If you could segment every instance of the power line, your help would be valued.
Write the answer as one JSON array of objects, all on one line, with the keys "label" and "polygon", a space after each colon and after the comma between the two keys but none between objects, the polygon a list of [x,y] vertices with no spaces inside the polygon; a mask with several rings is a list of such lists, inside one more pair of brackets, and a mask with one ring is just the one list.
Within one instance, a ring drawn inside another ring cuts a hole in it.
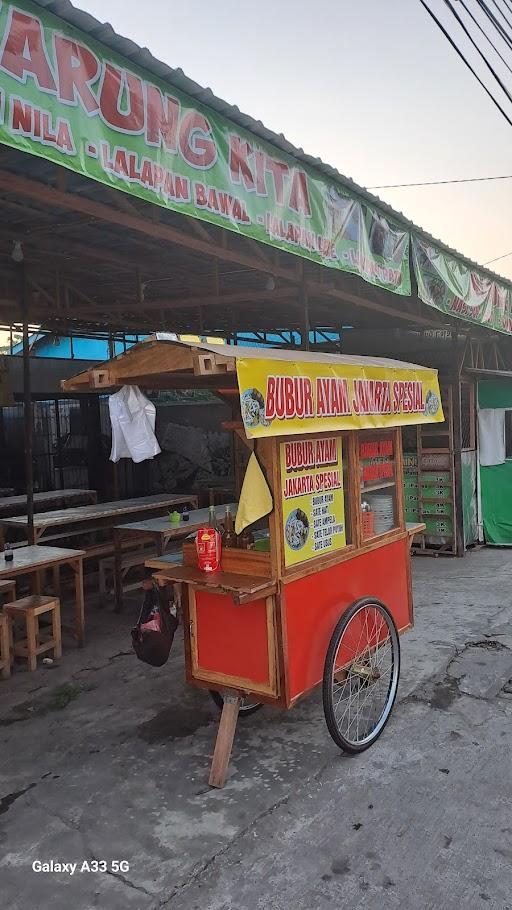
[{"label": "power line", "polygon": [[476,0],[477,4],[484,14],[494,27],[507,45],[512,49],[512,40],[502,25],[484,1],[485,0]]},{"label": "power line", "polygon": [[469,40],[478,53],[491,74],[502,90],[510,102],[512,103],[512,96],[504,83],[496,72],[484,53],[480,48],[454,7],[450,0],[445,0],[445,3]]},{"label": "power line", "polygon": [[[486,93],[508,123],[512,126],[512,121],[500,103],[477,73],[465,55],[439,19],[424,0],[420,0],[421,4]],[[508,99],[512,102],[512,97],[504,84],[469,31],[449,0],[443,0],[476,50]],[[396,188],[410,186],[425,186],[475,182],[481,182],[487,180],[508,179],[507,175],[482,178],[471,178],[446,181],[432,181],[413,184],[401,184],[375,187],[371,189]],[[479,7],[508,47],[512,50],[512,40],[509,34],[483,0],[476,0]],[[462,6],[510,72],[510,67],[487,34],[469,10],[463,0],[460,0]],[[512,250],[484,263],[485,266],[512,256]],[[496,1],[492,1],[498,12],[511,29],[512,24]],[[508,0],[504,0],[506,9],[512,13]]]},{"label": "power line", "polygon": [[457,45],[441,22],[429,7],[424,0],[420,0],[421,4],[438,27],[458,55],[476,79],[497,108],[508,123],[512,127],[512,121],[496,98],[478,75],[463,53]]},{"label": "power line", "polygon": [[487,34],[485,30],[463,0],[458,0],[468,15],[498,56],[507,69],[512,73],[512,68],[505,59],[493,41]]},{"label": "power line", "polygon": [[406,183],[387,185],[368,186],[367,189],[372,190],[395,188],[402,188],[457,184],[503,180],[512,179],[512,175],[500,175],[498,176],[491,176],[468,178],[455,179]]},{"label": "power line", "polygon": [[503,11],[499,5],[498,6],[497,0],[492,0],[493,4],[503,19],[510,28],[512,28],[512,24]]},{"label": "power line", "polygon": [[512,251],[510,251],[510,252],[494,258],[483,263],[484,267],[485,266],[503,259],[508,257],[512,255]]},{"label": "power line", "polygon": [[[504,175],[485,177],[469,177],[461,179],[445,180],[426,180],[414,183],[393,183],[367,187],[367,189],[374,190],[401,189],[410,187],[433,186],[445,186],[460,183],[478,183],[491,180],[509,180],[512,176],[504,173]],[[446,5],[457,20],[459,24],[490,70],[511,102],[512,97],[491,66],[471,36],[449,0],[444,0]],[[458,0],[470,18],[507,68],[512,74],[512,69],[489,36],[463,0]],[[434,19],[433,14],[427,9]],[[445,35],[444,29],[440,26]],[[454,48],[459,52],[458,47]]]}]

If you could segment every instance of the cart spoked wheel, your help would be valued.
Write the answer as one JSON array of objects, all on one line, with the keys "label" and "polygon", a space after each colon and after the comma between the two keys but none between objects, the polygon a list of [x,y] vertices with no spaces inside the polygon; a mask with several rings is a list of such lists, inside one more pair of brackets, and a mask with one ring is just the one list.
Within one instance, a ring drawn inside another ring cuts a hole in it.
[{"label": "cart spoked wheel", "polygon": [[[248,698],[244,698],[241,702],[239,710],[239,715],[245,717],[254,713],[264,706],[262,703],[256,702]],[[215,690],[209,690],[209,694],[216,705],[221,711],[224,705],[224,699],[221,693]]]},{"label": "cart spoked wheel", "polygon": [[323,682],[323,705],[328,730],[335,743],[343,750],[350,753],[359,753],[371,746],[382,732],[390,716],[397,692],[400,668],[400,647],[397,629],[389,610],[379,601],[373,598],[363,598],[353,603],[338,621],[330,642],[325,663]]}]

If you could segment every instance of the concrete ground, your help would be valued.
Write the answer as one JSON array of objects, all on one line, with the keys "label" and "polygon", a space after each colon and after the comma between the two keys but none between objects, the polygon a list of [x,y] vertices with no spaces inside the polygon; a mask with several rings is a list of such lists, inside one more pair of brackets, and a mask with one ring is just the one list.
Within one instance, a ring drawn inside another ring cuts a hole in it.
[{"label": "concrete ground", "polygon": [[[512,590],[509,551],[480,550],[461,560],[414,559],[416,626],[402,641],[402,674],[397,704],[384,734],[374,747],[355,759],[342,756],[328,736],[317,694],[286,714],[266,709],[239,724],[229,779],[223,792],[208,789],[207,778],[217,713],[207,694],[184,686],[180,642],[166,667],[157,671],[138,662],[130,651],[129,629],[137,607],[137,598],[121,618],[88,604],[89,643],[83,652],[68,646],[59,665],[30,674],[19,672],[0,687],[0,904],[8,910],[118,910],[166,908],[170,910],[322,910],[326,908],[440,910],[512,908]],[[75,874],[32,871],[32,862],[78,863]]]}]

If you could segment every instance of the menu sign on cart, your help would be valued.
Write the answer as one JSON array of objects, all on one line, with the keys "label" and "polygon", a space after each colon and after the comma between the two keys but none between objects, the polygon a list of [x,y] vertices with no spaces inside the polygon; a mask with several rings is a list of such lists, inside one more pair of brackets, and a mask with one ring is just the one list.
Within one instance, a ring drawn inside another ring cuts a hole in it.
[{"label": "menu sign on cart", "polygon": [[361,478],[364,485],[380,484],[394,481],[395,475],[393,448],[393,438],[387,438],[376,441],[365,441],[360,443],[359,448],[359,455],[361,467]]},{"label": "menu sign on cart", "polygon": [[285,565],[292,566],[320,555],[335,551],[346,546],[346,537],[343,482],[342,441],[340,437],[310,437],[305,439],[293,440],[282,443],[280,447],[281,483]]}]

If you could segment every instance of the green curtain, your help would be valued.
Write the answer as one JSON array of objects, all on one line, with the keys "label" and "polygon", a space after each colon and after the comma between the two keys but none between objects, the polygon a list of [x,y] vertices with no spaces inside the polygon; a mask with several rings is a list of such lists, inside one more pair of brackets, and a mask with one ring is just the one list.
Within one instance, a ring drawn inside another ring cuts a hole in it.
[{"label": "green curtain", "polygon": [[480,466],[481,493],[484,533],[486,543],[497,545],[512,545],[512,459],[500,465],[486,467]]}]

